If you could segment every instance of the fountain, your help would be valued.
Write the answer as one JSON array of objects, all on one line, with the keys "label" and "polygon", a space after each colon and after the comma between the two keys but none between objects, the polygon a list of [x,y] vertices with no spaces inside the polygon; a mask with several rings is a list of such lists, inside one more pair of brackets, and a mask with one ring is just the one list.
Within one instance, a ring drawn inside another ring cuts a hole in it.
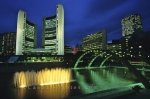
[{"label": "fountain", "polygon": [[33,71],[19,72],[15,73],[14,78],[14,86],[17,87],[21,88],[33,86],[42,86],[47,85],[62,84],[71,82],[71,70],[69,69],[56,68],[54,69],[44,69],[40,71]]}]

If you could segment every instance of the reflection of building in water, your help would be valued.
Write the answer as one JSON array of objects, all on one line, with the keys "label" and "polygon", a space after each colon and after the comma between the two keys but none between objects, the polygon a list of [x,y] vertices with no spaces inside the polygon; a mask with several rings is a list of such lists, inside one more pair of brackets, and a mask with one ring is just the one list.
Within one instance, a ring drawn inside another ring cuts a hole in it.
[{"label": "reflection of building in water", "polygon": [[37,89],[38,95],[39,95],[41,99],[60,99],[65,98],[69,95],[70,91],[70,83],[66,83],[64,84],[58,84],[46,86],[40,87],[38,87],[38,91]]}]

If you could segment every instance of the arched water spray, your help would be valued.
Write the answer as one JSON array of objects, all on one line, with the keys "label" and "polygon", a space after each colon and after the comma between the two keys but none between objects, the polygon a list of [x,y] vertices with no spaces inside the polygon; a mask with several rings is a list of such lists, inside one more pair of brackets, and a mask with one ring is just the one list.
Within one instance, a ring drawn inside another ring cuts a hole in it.
[{"label": "arched water spray", "polygon": [[111,55],[107,57],[102,61],[102,62],[99,67],[101,67],[99,68],[103,67],[104,63],[111,57],[113,56]]},{"label": "arched water spray", "polygon": [[78,59],[75,64],[74,67],[74,68],[78,68],[77,67],[82,58],[89,53],[92,53],[89,51],[84,53],[78,58]]},{"label": "arched water spray", "polygon": [[79,72],[75,70],[75,76],[80,87],[83,93],[86,94],[95,92],[95,90],[93,88],[92,90],[90,84],[87,83],[85,79],[85,75],[80,74]]}]

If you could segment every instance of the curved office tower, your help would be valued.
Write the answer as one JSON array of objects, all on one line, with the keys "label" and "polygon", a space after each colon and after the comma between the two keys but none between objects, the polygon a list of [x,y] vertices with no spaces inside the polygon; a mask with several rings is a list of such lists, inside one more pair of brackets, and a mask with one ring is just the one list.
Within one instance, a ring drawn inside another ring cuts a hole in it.
[{"label": "curved office tower", "polygon": [[16,55],[23,55],[22,51],[23,53],[23,48],[24,38],[25,40],[24,36],[25,32],[24,34],[25,30],[26,20],[26,13],[24,11],[20,10],[19,9],[18,15],[17,24],[17,28],[16,41]]},{"label": "curved office tower", "polygon": [[44,21],[43,26],[44,26],[43,37],[43,45],[44,49],[48,50],[47,54],[56,55],[57,55],[57,49],[58,49],[57,45],[56,30],[56,25],[57,27],[56,20],[56,16],[50,16],[52,17],[48,17],[44,18],[43,23]]},{"label": "curved office tower", "polygon": [[57,7],[57,28],[56,26],[57,30],[56,28],[57,36],[56,35],[58,42],[58,55],[64,55],[64,12],[63,5],[60,5],[60,3]]},{"label": "curved office tower", "polygon": [[26,52],[35,48],[36,48],[36,25],[27,20],[26,21],[26,26],[25,33],[25,37],[24,41],[25,39],[24,44],[24,52],[22,53],[26,53]]}]

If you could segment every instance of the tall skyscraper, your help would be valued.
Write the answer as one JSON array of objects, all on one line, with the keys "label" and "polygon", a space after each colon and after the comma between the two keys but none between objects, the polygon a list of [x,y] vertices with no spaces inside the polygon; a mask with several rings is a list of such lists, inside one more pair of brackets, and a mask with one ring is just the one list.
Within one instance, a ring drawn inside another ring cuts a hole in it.
[{"label": "tall skyscraper", "polygon": [[135,32],[141,31],[142,29],[142,24],[140,15],[136,14],[132,14],[134,15],[131,15],[127,17],[123,18],[121,23],[122,25],[122,34],[123,36],[127,36],[131,35]]},{"label": "tall skyscraper", "polygon": [[28,21],[27,22],[26,13],[22,10],[21,9],[18,13],[17,26],[16,42],[16,55],[23,55],[23,52],[24,54],[27,50],[32,49],[36,46],[36,35],[35,37],[36,33],[36,26],[32,23]]},{"label": "tall skyscraper", "polygon": [[16,55],[22,55],[23,53],[22,54],[23,50],[23,44],[25,37],[24,39],[25,31],[26,17],[26,13],[24,11],[20,10],[18,13],[17,25],[17,29],[16,42]]},{"label": "tall skyscraper", "polygon": [[57,31],[57,35],[58,45],[58,55],[64,55],[64,12],[63,5],[58,5],[57,8],[57,28],[56,26],[57,30],[55,31]]},{"label": "tall skyscraper", "polygon": [[52,55],[64,55],[64,10],[62,5],[57,5],[57,15],[56,15],[49,17],[44,18],[43,23],[43,27],[44,25],[43,30],[44,28],[43,33],[43,38],[42,42],[43,40],[42,44],[43,48],[47,49]]},{"label": "tall skyscraper", "polygon": [[133,56],[131,52],[132,52],[133,48],[133,45],[131,45],[131,40],[130,40],[132,36],[137,34],[138,33],[142,32],[142,25],[141,16],[137,14],[133,14],[131,15],[126,17],[122,19],[121,23],[122,25],[122,37],[123,35],[122,42],[122,46],[123,56],[128,57]]}]

